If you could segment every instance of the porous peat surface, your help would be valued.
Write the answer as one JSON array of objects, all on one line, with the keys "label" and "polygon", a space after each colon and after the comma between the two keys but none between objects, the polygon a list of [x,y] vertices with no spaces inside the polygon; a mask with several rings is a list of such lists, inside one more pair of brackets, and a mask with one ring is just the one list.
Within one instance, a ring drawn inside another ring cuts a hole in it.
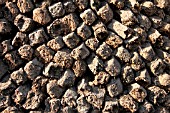
[{"label": "porous peat surface", "polygon": [[169,113],[170,109],[170,0],[0,0],[0,112],[5,113],[96,113],[148,113]]}]

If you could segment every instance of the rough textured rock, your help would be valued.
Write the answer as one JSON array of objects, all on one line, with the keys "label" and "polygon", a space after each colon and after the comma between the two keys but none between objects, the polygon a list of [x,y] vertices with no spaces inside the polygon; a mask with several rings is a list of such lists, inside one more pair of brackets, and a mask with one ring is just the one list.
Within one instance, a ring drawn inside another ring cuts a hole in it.
[{"label": "rough textured rock", "polygon": [[21,57],[22,58],[26,60],[31,60],[33,55],[34,50],[33,49],[30,45],[24,44],[26,45],[21,46],[18,50],[18,52]]},{"label": "rough textured rock", "polygon": [[72,59],[70,50],[66,49],[62,50],[57,51],[56,55],[55,53],[53,60],[54,58],[54,62],[58,63],[56,64],[59,65],[61,67],[70,68],[72,66],[73,62],[73,57]]},{"label": "rough textured rock", "polygon": [[28,43],[28,38],[27,34],[21,32],[17,32],[13,40],[12,41],[12,45],[15,46],[21,46]]},{"label": "rough textured rock", "polygon": [[11,77],[11,78],[16,84],[21,85],[19,84],[23,84],[27,81],[27,77],[23,69],[24,68],[20,68],[20,69],[13,72],[10,77]]},{"label": "rough textured rock", "polygon": [[56,37],[53,39],[49,41],[48,40],[47,46],[52,49],[52,50],[57,51],[64,47],[64,43],[61,36],[57,36],[59,37]]},{"label": "rough textured rock", "polygon": [[53,18],[58,17],[60,17],[64,15],[65,13],[65,11],[62,3],[61,2],[57,2],[59,3],[56,3],[50,6],[49,5],[49,9],[48,7],[49,11]]},{"label": "rough textured rock", "polygon": [[147,96],[147,92],[146,91],[143,87],[136,83],[132,83],[134,84],[131,84],[129,93],[135,100],[139,102],[143,102],[146,96]]},{"label": "rough textured rock", "polygon": [[30,61],[25,65],[24,70],[25,71],[28,78],[32,80],[36,78],[41,72],[43,65],[42,63],[37,60],[37,58],[35,58],[31,61]]},{"label": "rough textured rock", "polygon": [[101,44],[96,51],[96,54],[99,55],[102,59],[106,59],[111,56],[112,52],[112,50],[105,42]]},{"label": "rough textured rock", "polygon": [[124,95],[120,97],[119,102],[122,107],[128,109],[132,112],[134,112],[138,110],[138,103],[134,101],[132,97],[129,95]]},{"label": "rough textured rock", "polygon": [[90,25],[94,23],[94,22],[97,18],[97,17],[93,11],[94,10],[88,9],[86,10],[80,14],[80,16],[83,20],[85,24]]},{"label": "rough textured rock", "polygon": [[8,65],[10,70],[13,70],[20,66],[23,62],[22,60],[17,53],[17,51],[11,51],[11,52],[6,54],[4,59],[5,61]]},{"label": "rough textured rock", "polygon": [[2,60],[0,60],[0,70],[1,68],[0,75],[0,80],[2,78],[4,74],[8,71],[8,69],[7,64],[6,66]]},{"label": "rough textured rock", "polygon": [[120,80],[121,79],[110,79],[112,80],[108,83],[107,88],[107,90],[110,96],[113,97],[117,96],[121,93],[123,92],[123,86]]},{"label": "rough textured rock", "polygon": [[0,34],[3,34],[10,33],[12,29],[10,24],[7,20],[3,19],[0,19]]},{"label": "rough textured rock", "polygon": [[29,11],[33,10],[34,6],[31,0],[18,0],[17,3],[18,9],[19,7],[20,12],[24,13],[31,12]]},{"label": "rough textured rock", "polygon": [[149,100],[155,104],[158,103],[163,103],[164,102],[166,98],[165,98],[167,95],[167,93],[165,92],[166,91],[156,86],[152,86],[148,88],[148,90]]},{"label": "rough textured rock", "polygon": [[63,40],[64,42],[67,46],[68,47],[72,49],[74,48],[79,44],[80,40],[78,36],[77,37],[76,33],[72,32],[67,35],[63,37]]},{"label": "rough textured rock", "polygon": [[49,83],[47,85],[47,92],[50,96],[52,98],[60,98],[62,95],[65,89],[64,89],[57,84],[57,80],[53,80],[49,81]]},{"label": "rough textured rock", "polygon": [[75,107],[76,105],[76,100],[78,96],[78,95],[75,89],[74,88],[70,88],[69,90],[68,88],[62,98],[61,103],[63,105],[67,104],[67,105],[71,107]]},{"label": "rough textured rock", "polygon": [[62,87],[68,87],[73,86],[75,81],[76,77],[74,73],[71,69],[66,69],[66,70],[63,75],[58,81],[57,83]]},{"label": "rough textured rock", "polygon": [[170,109],[170,37],[170,0],[0,0],[0,112],[5,113],[132,113],[169,113]]},{"label": "rough textured rock", "polygon": [[32,19],[25,16],[21,14],[19,14],[15,17],[14,24],[14,25],[18,27],[18,29],[22,32],[28,32],[32,30],[34,26],[34,21]]},{"label": "rough textured rock", "polygon": [[39,23],[40,24],[44,25],[50,22],[51,21],[51,17],[47,9],[43,7],[41,8],[37,8],[33,10],[33,19],[34,21]]},{"label": "rough textured rock", "polygon": [[35,55],[36,55],[38,59],[41,59],[39,60],[45,63],[48,63],[53,59],[54,51],[53,51],[45,45],[42,45],[38,47],[35,51]]},{"label": "rough textured rock", "polygon": [[62,100],[55,98],[51,99],[48,97],[45,101],[45,106],[46,104],[45,111],[46,112],[58,112],[60,108],[60,101]]},{"label": "rough textured rock", "polygon": [[71,55],[74,59],[79,60],[80,59],[84,59],[89,56],[90,53],[88,49],[83,42],[81,45],[76,48],[72,50]]},{"label": "rough textured rock", "polygon": [[73,31],[75,31],[75,30],[77,27],[79,23],[77,15],[73,13],[70,14],[65,16],[65,17],[58,19],[57,19],[50,24],[47,28],[48,29],[48,33],[53,37],[57,36],[61,34],[67,34]]},{"label": "rough textured rock", "polygon": [[118,76],[119,75],[121,70],[121,66],[117,59],[114,57],[112,57],[112,58],[106,61],[104,65],[105,65],[105,70],[112,76]]}]

